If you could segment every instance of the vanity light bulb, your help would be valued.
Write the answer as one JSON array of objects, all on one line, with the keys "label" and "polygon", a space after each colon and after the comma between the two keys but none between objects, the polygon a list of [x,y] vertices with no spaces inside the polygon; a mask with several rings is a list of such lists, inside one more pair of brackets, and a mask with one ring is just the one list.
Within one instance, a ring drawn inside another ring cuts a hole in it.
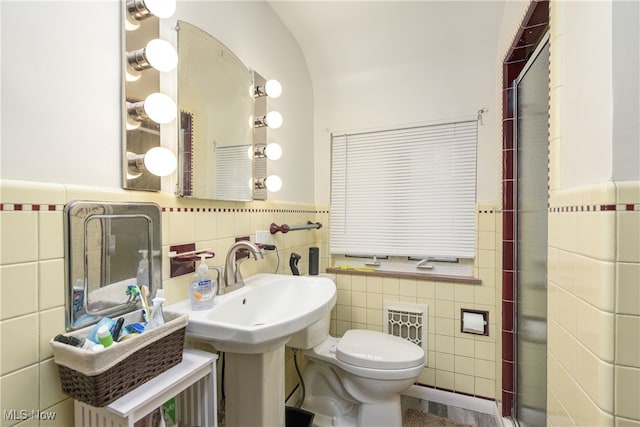
[{"label": "vanity light bulb", "polygon": [[163,147],[155,147],[146,152],[144,159],[144,165],[147,170],[154,175],[162,177],[167,176],[173,173],[177,166],[177,158],[171,150]]},{"label": "vanity light bulb", "polygon": [[177,114],[177,108],[175,102],[170,97],[165,94],[159,93],[153,93],[146,98],[144,102],[144,110],[150,119],[157,123],[162,124],[169,123],[175,119]]},{"label": "vanity light bulb", "polygon": [[265,118],[265,122],[268,127],[272,129],[277,129],[281,127],[283,123],[283,118],[281,114],[276,111],[272,111],[267,114]]},{"label": "vanity light bulb", "polygon": [[281,95],[282,91],[282,85],[276,80],[268,80],[265,85],[265,91],[267,95],[271,98],[277,98]]},{"label": "vanity light bulb", "polygon": [[268,191],[272,192],[276,192],[280,190],[281,189],[283,185],[283,181],[282,180],[279,176],[275,175],[269,175],[265,180],[265,185]]},{"label": "vanity light bulb", "polygon": [[275,143],[269,143],[265,148],[264,152],[266,156],[269,160],[277,160],[281,158],[283,153],[282,147],[279,144]]},{"label": "vanity light bulb", "polygon": [[168,72],[173,70],[177,67],[178,61],[178,56],[174,47],[167,41],[159,39],[154,39],[149,41],[145,48],[145,56],[150,65],[159,71],[164,72]]},{"label": "vanity light bulb", "polygon": [[148,11],[155,16],[159,18],[164,19],[171,17],[175,12],[176,8],[176,4],[175,0],[144,0],[144,3]]}]

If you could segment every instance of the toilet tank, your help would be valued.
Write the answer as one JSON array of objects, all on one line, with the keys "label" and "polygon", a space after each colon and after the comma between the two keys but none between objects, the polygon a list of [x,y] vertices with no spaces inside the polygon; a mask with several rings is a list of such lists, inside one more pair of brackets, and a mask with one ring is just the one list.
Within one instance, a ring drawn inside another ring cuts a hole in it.
[{"label": "toilet tank", "polygon": [[318,345],[324,341],[329,337],[330,321],[331,312],[329,312],[319,320],[308,327],[293,335],[286,345],[286,346],[303,350],[308,350]]}]

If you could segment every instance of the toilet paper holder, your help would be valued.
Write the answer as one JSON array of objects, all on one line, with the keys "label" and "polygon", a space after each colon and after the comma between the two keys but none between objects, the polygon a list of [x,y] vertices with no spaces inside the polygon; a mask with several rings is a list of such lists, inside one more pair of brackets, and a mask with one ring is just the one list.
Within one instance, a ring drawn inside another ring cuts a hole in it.
[{"label": "toilet paper holder", "polygon": [[461,308],[460,324],[461,324],[460,329],[461,333],[467,333],[479,335],[489,336],[489,312],[487,311],[469,309]]}]

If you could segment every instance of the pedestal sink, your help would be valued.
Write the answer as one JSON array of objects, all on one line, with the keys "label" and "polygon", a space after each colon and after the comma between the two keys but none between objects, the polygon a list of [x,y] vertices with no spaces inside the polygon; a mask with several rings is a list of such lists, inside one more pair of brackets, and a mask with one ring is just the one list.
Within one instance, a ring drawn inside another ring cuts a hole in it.
[{"label": "pedestal sink", "polygon": [[210,343],[217,349],[226,353],[225,391],[226,397],[226,425],[230,427],[267,426],[284,426],[284,402],[285,398],[284,381],[284,346],[293,335],[309,327],[330,312],[336,301],[336,286],[330,279],[317,276],[292,276],[269,274],[259,274],[245,279],[245,286],[228,294],[217,296],[212,310],[192,311],[188,300],[167,306],[164,312],[190,315],[186,331],[190,338]]}]

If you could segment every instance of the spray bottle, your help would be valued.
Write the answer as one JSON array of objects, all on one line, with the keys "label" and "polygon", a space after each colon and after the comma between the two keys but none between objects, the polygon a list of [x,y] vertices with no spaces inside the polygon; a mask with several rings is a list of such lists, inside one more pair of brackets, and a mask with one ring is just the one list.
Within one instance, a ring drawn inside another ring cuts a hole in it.
[{"label": "spray bottle", "polygon": [[152,301],[151,317],[148,323],[148,328],[151,329],[161,326],[165,323],[163,314],[162,305],[165,301],[163,289],[158,289],[155,296]]}]

